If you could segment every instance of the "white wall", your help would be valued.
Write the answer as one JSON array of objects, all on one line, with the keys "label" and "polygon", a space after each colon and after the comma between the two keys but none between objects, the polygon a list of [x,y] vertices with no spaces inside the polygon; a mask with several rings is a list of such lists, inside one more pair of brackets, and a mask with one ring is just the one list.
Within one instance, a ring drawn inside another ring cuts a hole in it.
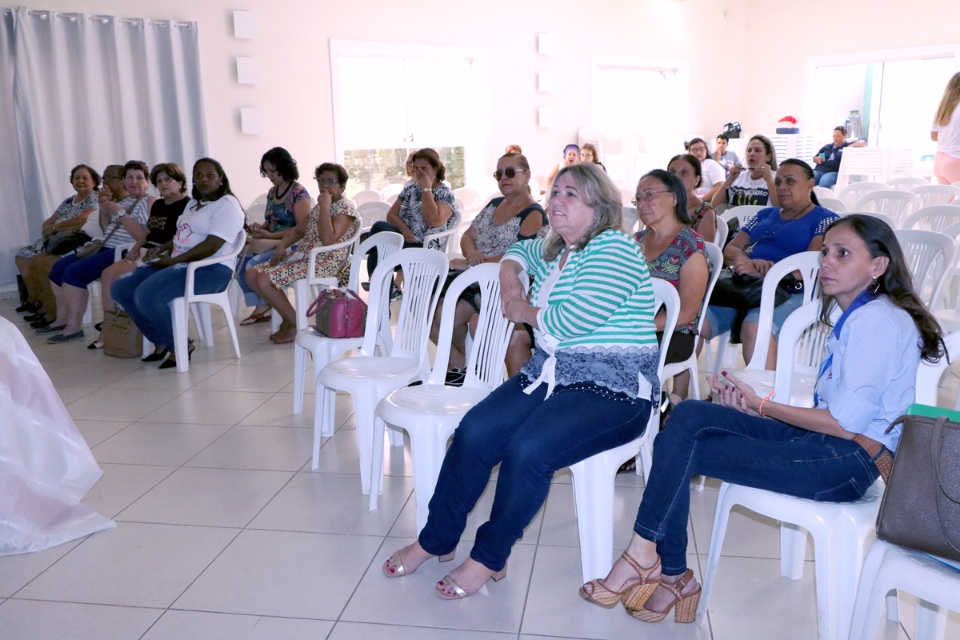
[{"label": "white wall", "polygon": [[[345,2],[225,0],[146,2],[139,0],[19,0],[32,8],[127,16],[193,20],[199,22],[210,155],[222,160],[241,201],[247,202],[269,185],[256,171],[262,152],[276,144],[288,148],[308,175],[315,164],[334,158],[328,39],[332,38],[482,47],[490,50],[491,123],[486,162],[491,166],[507,143],[521,143],[536,173],[547,173],[580,127],[590,125],[590,64],[592,55],[691,60],[691,130],[711,136],[727,121],[740,120],[746,133],[770,131],[780,117],[800,110],[804,56],[958,41],[959,0],[915,0],[906,9],[900,0],[808,0],[802,4],[748,0],[549,0],[519,2],[515,0],[424,0],[414,3],[380,0]],[[257,41],[237,40],[232,35],[233,10],[251,10],[260,14],[261,36]],[[235,59],[236,55],[259,57],[264,68],[264,82],[254,87],[235,83]],[[240,135],[238,108],[252,106],[263,108],[268,126],[263,136]],[[536,93],[536,70],[553,69],[556,89],[548,94]],[[536,55],[536,33],[553,34],[557,51],[550,58]],[[548,130],[536,127],[537,106],[553,106],[555,125]],[[471,96],[447,96],[438,91],[437,100],[448,100],[452,109]],[[384,96],[384,109],[390,109],[389,96]]]}]

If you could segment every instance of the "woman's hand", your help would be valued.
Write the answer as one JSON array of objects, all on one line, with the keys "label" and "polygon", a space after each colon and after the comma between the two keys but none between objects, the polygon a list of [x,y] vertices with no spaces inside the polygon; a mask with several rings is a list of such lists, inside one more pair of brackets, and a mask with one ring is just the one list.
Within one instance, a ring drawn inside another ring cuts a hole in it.
[{"label": "woman's hand", "polygon": [[270,267],[271,266],[277,266],[286,259],[287,255],[287,247],[278,246],[274,251],[268,263]]},{"label": "woman's hand", "polygon": [[750,261],[750,262],[756,272],[761,276],[765,276],[768,271],[774,266],[774,262],[766,260],[758,259],[754,259]]},{"label": "woman's hand", "polygon": [[760,275],[756,268],[753,261],[745,254],[741,252],[731,263],[730,268],[733,273],[741,275]]},{"label": "woman's hand", "polygon": [[148,264],[151,266],[158,268],[163,268],[171,266],[178,263],[169,253],[157,253]]},{"label": "woman's hand", "polygon": [[424,171],[418,171],[416,174],[415,181],[422,191],[431,191],[436,178],[436,173],[432,176]]},{"label": "woman's hand", "polygon": [[457,270],[464,271],[468,269],[470,265],[466,259],[457,258],[449,260],[449,268],[452,270]]},{"label": "woman's hand", "polygon": [[465,257],[470,266],[474,266],[482,264],[486,261],[486,257],[483,253],[478,250],[475,250],[465,255]]},{"label": "woman's hand", "polygon": [[735,377],[724,372],[723,378],[715,374],[708,377],[708,382],[719,404],[732,408],[752,416],[759,416],[759,405],[762,400],[750,386],[740,381]]},{"label": "woman's hand", "polygon": [[729,171],[725,184],[728,187],[734,183],[739,176],[744,170],[744,165],[737,163],[732,166]]},{"label": "woman's hand", "polygon": [[271,233],[262,226],[255,222],[250,229],[250,235],[255,238],[261,239],[270,237]]},{"label": "woman's hand", "polygon": [[512,322],[517,323],[522,323],[526,321],[527,311],[532,308],[524,294],[517,296],[513,296],[503,299],[502,304],[503,315]]},{"label": "woman's hand", "polygon": [[331,193],[325,189],[321,189],[317,197],[317,203],[321,206],[323,211],[327,212],[329,214],[333,201],[333,197]]},{"label": "woman's hand", "polygon": [[770,165],[764,162],[759,168],[761,175],[762,179],[766,182],[771,185],[773,184],[773,174]]}]

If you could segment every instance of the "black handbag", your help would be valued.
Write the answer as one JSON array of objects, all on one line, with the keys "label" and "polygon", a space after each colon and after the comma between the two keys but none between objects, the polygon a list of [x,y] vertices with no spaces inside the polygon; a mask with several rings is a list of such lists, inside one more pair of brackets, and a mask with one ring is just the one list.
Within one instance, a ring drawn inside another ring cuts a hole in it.
[{"label": "black handbag", "polygon": [[[735,274],[729,268],[722,271],[714,287],[709,304],[713,306],[733,308],[743,310],[749,310],[760,306],[764,279],[750,275]],[[790,293],[781,286],[777,286],[774,307],[781,304],[789,298]]]},{"label": "black handbag", "polygon": [[946,416],[935,417],[905,415],[894,421],[887,431],[899,424],[903,426],[890,477],[880,508],[877,521],[877,537],[894,544],[960,562],[960,449],[960,423],[949,421]]},{"label": "black handbag", "polygon": [[91,240],[91,238],[87,233],[80,231],[61,231],[53,234],[45,240],[44,247],[45,251],[53,255],[61,256],[66,254]]},{"label": "black handbag", "polygon": [[735,122],[726,123],[723,127],[722,133],[726,135],[731,139],[739,139],[742,131],[742,128],[739,122],[733,121]]}]

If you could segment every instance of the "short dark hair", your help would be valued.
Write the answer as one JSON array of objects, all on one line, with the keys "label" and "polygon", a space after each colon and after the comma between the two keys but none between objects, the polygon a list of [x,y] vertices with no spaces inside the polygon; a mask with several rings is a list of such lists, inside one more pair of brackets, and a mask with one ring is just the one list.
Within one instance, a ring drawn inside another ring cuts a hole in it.
[{"label": "short dark hair", "polygon": [[667,170],[676,160],[681,160],[686,162],[691,165],[696,175],[699,180],[695,186],[699,187],[702,183],[702,165],[697,157],[689,153],[684,154],[679,154],[671,158],[667,165]]},{"label": "short dark hair", "polygon": [[104,180],[113,178],[108,176],[109,173],[113,173],[116,175],[116,179],[121,180],[123,179],[123,165],[116,164],[106,165],[103,175]]},{"label": "short dark hair", "polygon": [[[197,160],[193,166],[193,173],[196,173],[197,166],[201,163],[208,163],[213,165],[221,180],[221,186],[217,192],[216,196],[208,201],[214,201],[219,199],[226,195],[230,195],[235,197],[229,186],[229,180],[225,173],[221,164],[216,160],[208,157],[204,157]],[[201,194],[194,183],[191,193],[192,198],[198,202],[201,200]]]},{"label": "short dark hair", "polygon": [[836,126],[833,131],[839,131],[845,136],[847,135],[847,131],[845,127],[843,126]]},{"label": "short dark hair", "polygon": [[422,148],[414,153],[412,156],[412,161],[421,160],[427,160],[437,171],[437,180],[442,181],[445,179],[445,168],[437,152],[431,148]]},{"label": "short dark hair", "polygon": [[699,137],[695,137],[687,143],[685,148],[689,151],[694,144],[701,143],[703,144],[706,150],[706,158],[710,159],[711,157],[709,146],[704,139]]},{"label": "short dark hair", "polygon": [[180,193],[186,193],[187,189],[187,179],[182,169],[177,163],[170,162],[155,165],[151,171],[149,177],[151,183],[156,187],[159,174],[164,173],[169,177],[181,184]]},{"label": "short dark hair", "polygon": [[[787,166],[795,166],[801,168],[807,180],[814,180],[815,178],[813,169],[809,164],[802,160],[795,158],[789,158],[780,163],[780,167]],[[815,192],[811,190],[810,197],[813,204],[819,206],[820,204]]]},{"label": "short dark hair", "polygon": [[128,172],[132,170],[140,170],[145,178],[149,177],[150,171],[149,166],[144,161],[136,160],[130,160],[124,164],[123,169],[124,178]]},{"label": "short dark hair", "polygon": [[86,169],[91,177],[91,178],[94,183],[93,191],[99,190],[101,182],[101,176],[97,171],[88,165],[84,164],[79,164],[71,169],[70,174],[70,178],[71,184],[77,170]]},{"label": "short dark hair", "polygon": [[293,181],[299,179],[299,171],[296,162],[288,151],[281,147],[274,147],[264,153],[261,159],[259,169],[261,177],[266,177],[266,172],[264,168],[264,162],[268,162],[272,164],[277,172],[287,181]]},{"label": "short dark hair", "polygon": [[643,175],[640,180],[650,177],[657,180],[675,197],[676,203],[674,207],[674,213],[677,220],[686,225],[691,225],[693,221],[689,214],[687,207],[687,199],[686,188],[678,177],[668,171],[661,169],[654,169]]},{"label": "short dark hair", "polygon": [[716,136],[717,141],[718,140],[722,140],[721,139],[727,142],[729,142],[730,139],[728,135],[724,133],[721,133]]},{"label": "short dark hair", "polygon": [[341,187],[345,187],[349,178],[347,170],[342,166],[338,164],[326,162],[316,167],[314,177],[319,180],[320,174],[324,172],[332,172],[336,174],[338,182]]}]

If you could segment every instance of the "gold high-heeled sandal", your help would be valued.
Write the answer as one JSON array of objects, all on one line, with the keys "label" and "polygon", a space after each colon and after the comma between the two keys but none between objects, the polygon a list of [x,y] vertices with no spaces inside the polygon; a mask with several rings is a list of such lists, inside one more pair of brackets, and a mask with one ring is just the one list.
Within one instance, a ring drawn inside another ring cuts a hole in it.
[{"label": "gold high-heeled sandal", "polygon": [[[403,565],[401,550],[397,550],[382,566],[382,571],[385,576],[389,578],[394,578],[401,577],[412,574],[418,569],[420,565],[416,568],[408,572]],[[436,557],[441,562],[445,562],[454,560],[456,551]],[[387,564],[393,562],[392,570]]]},{"label": "gold high-heeled sandal", "polygon": [[[438,596],[444,599],[453,600],[467,598],[480,590],[486,582],[482,583],[475,591],[468,592],[459,586],[449,574],[436,584],[435,590]],[[501,570],[493,572],[487,581],[491,579],[496,583],[506,576],[507,569],[505,565]],[[444,591],[448,587],[453,590],[454,594],[449,594]]]},{"label": "gold high-heeled sandal", "polygon": [[673,599],[664,611],[654,611],[644,608],[629,611],[630,615],[645,622],[658,622],[664,619],[669,613],[671,609],[675,609],[674,615],[676,623],[690,623],[694,621],[701,593],[701,587],[698,583],[695,590],[687,594],[681,593],[693,579],[693,572],[689,568],[678,581],[674,583],[662,582],[658,583],[673,594]]},{"label": "gold high-heeled sandal", "polygon": [[[579,593],[581,597],[592,603],[605,608],[612,608],[623,599],[626,607],[626,598],[631,597],[631,602],[635,602],[638,609],[659,583],[658,579],[651,581],[649,575],[660,566],[659,557],[653,567],[645,568],[624,550],[621,557],[639,576],[624,583],[620,591],[615,591],[609,588],[598,579],[592,580],[580,587]],[[590,592],[586,590],[587,585],[591,587]]]}]

